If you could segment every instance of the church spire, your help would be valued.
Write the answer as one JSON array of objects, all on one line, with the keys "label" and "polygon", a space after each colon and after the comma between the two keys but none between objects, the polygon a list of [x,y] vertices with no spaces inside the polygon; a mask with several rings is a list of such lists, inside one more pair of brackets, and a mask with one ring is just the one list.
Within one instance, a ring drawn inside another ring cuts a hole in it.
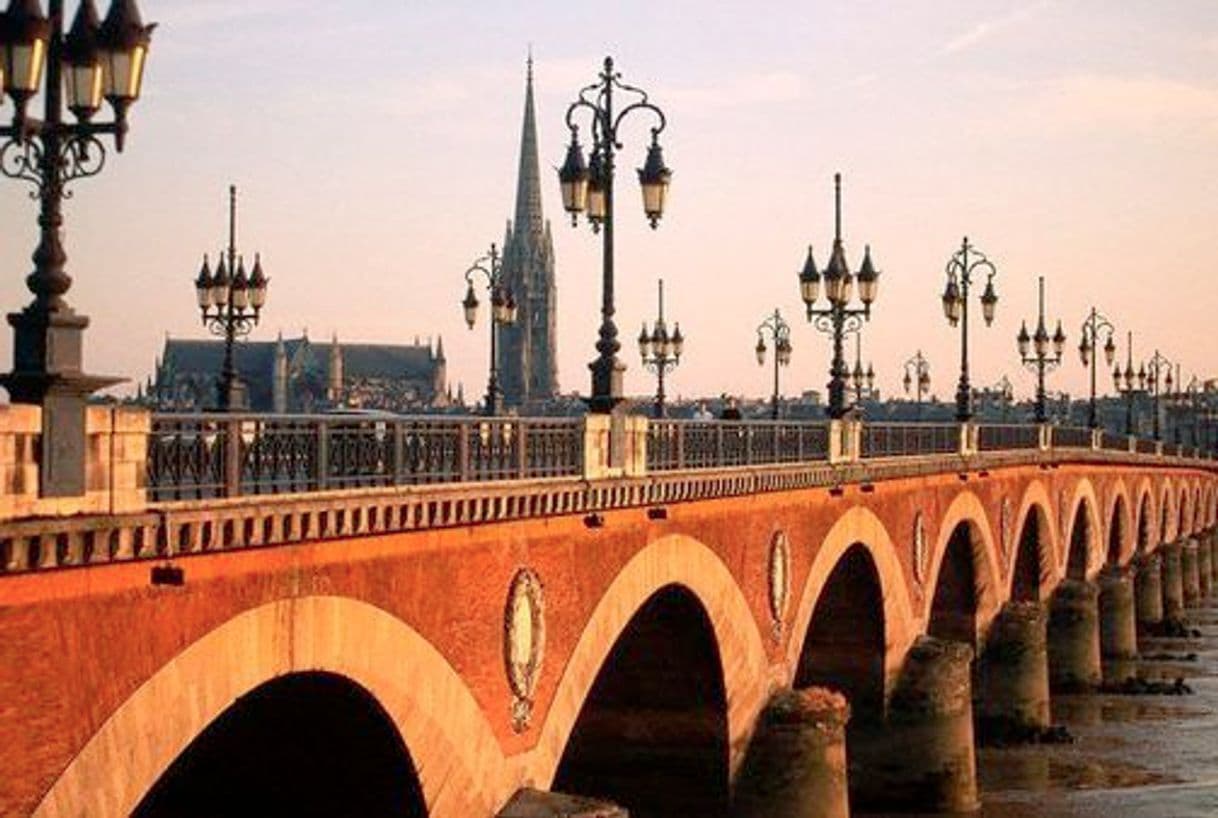
[{"label": "church spire", "polygon": [[544,225],[542,209],[537,137],[533,85],[533,56],[530,48],[527,64],[525,110],[522,130],[514,225],[517,231],[527,231],[534,235],[540,235]]}]

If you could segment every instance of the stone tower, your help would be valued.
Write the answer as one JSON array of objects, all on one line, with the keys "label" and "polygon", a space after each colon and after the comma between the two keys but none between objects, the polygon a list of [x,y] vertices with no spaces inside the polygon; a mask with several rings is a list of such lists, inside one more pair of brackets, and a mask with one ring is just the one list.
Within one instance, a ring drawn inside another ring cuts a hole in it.
[{"label": "stone tower", "polygon": [[498,367],[506,405],[516,407],[555,396],[558,390],[556,352],[556,289],[553,250],[549,223],[543,216],[533,89],[533,66],[531,55],[527,64],[526,90],[514,219],[508,222],[504,244],[503,275],[519,306],[516,323],[501,328]]}]

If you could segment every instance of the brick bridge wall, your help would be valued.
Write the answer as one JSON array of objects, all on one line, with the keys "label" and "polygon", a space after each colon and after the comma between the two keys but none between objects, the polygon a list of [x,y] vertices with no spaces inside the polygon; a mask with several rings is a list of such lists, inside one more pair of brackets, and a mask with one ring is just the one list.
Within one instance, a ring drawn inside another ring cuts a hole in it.
[{"label": "brick bridge wall", "polygon": [[[678,583],[696,595],[714,628],[727,693],[731,767],[735,771],[757,714],[773,687],[792,682],[816,600],[839,557],[856,542],[868,548],[882,584],[886,677],[890,684],[912,640],[925,630],[941,558],[958,523],[972,523],[981,629],[1009,595],[1017,544],[1026,519],[1038,507],[1048,521],[1041,568],[1043,597],[1064,574],[1075,520],[1087,518],[1087,572],[1093,576],[1109,558],[1109,532],[1120,517],[1120,563],[1132,560],[1144,507],[1154,522],[1148,548],[1214,526],[1218,480],[1206,467],[1111,462],[1081,454],[967,468],[959,458],[938,458],[842,483],[842,475],[798,466],[701,474],[663,491],[622,480],[600,488],[579,482],[579,502],[548,500],[524,505],[518,519],[427,527],[311,540],[306,524],[291,545],[212,551],[193,528],[197,552],[0,576],[0,815],[126,815],[191,739],[239,696],[273,677],[296,670],[323,669],[346,675],[371,692],[398,726],[414,762],[432,815],[490,815],[522,784],[548,787],[583,700],[612,645],[634,612],[658,589]],[[524,568],[525,615],[512,626],[529,628],[534,649],[522,658],[513,652],[509,595]],[[193,521],[256,508],[221,504],[178,511]],[[149,568],[169,563],[183,571],[183,585],[152,584]],[[786,543],[786,571],[776,571],[775,541]],[[550,497],[570,489],[551,480],[542,493]],[[257,513],[273,517],[279,510],[264,503]],[[517,658],[515,689],[507,662]]]}]

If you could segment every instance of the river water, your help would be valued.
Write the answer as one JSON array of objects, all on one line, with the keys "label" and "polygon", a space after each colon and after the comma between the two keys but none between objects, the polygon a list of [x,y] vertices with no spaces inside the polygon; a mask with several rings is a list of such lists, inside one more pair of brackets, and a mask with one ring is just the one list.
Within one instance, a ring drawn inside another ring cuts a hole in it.
[{"label": "river water", "polygon": [[1142,654],[1160,658],[1138,664],[1142,678],[1170,681],[1182,676],[1195,694],[1180,696],[1157,695],[1133,696],[1099,695],[1054,697],[1053,722],[1066,725],[1075,738],[1074,744],[979,750],[977,760],[982,802],[981,818],[1198,818],[1218,815],[1218,609],[1212,599],[1207,607],[1189,611],[1185,619],[1202,633],[1200,638],[1139,640]]}]

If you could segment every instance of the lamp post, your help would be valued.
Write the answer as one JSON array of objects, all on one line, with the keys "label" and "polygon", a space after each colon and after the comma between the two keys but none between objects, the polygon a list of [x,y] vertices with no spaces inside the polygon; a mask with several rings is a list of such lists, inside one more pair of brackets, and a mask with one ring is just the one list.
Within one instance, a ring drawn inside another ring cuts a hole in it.
[{"label": "lamp post", "polygon": [[963,424],[973,417],[972,398],[969,375],[968,338],[969,316],[969,291],[975,273],[982,271],[987,273],[986,286],[980,298],[985,326],[992,325],[998,299],[992,282],[998,271],[988,258],[964,237],[962,241],[961,249],[955,252],[948,261],[945,268],[947,279],[941,300],[945,316],[952,328],[959,325],[961,330],[961,372],[956,394],[956,419]]},{"label": "lamp post", "polygon": [[638,339],[638,343],[642,365],[657,374],[657,385],[654,410],[655,418],[665,418],[665,393],[664,386],[665,374],[678,366],[683,349],[684,337],[680,332],[679,323],[674,325],[673,331],[670,336],[665,323],[664,314],[663,279],[658,281],[658,314],[653,326],[653,330],[649,333],[645,321]]},{"label": "lamp post", "polygon": [[930,386],[930,373],[929,364],[920,349],[912,357],[905,362],[904,369],[903,387],[906,394],[914,391],[917,410],[917,418],[921,420],[924,393],[928,391]]},{"label": "lamp post", "polygon": [[[833,348],[828,395],[827,415],[834,419],[842,418],[846,411],[845,398],[846,384],[849,374],[843,353],[843,339],[846,334],[860,330],[864,320],[869,320],[872,304],[876,298],[879,274],[873,266],[868,245],[865,249],[864,259],[857,274],[852,274],[846,261],[841,234],[841,173],[834,175],[835,193],[835,235],[831,257],[822,276],[815,266],[811,245],[799,277],[801,298],[806,308],[806,318],[816,329],[832,338]],[[822,278],[825,284],[826,308],[815,307]],[[859,284],[859,307],[849,307],[856,276]]]},{"label": "lamp post", "polygon": [[1172,362],[1156,350],[1153,356],[1140,368],[1138,377],[1152,397],[1153,407],[1153,436],[1156,441],[1161,441],[1162,433],[1160,418],[1160,399],[1164,392],[1170,393],[1173,387]]},{"label": "lamp post", "polygon": [[851,384],[855,393],[855,405],[860,408],[865,396],[870,400],[874,395],[874,388],[875,374],[871,362],[868,362],[866,369],[862,367],[861,352],[861,330],[855,332],[856,352],[854,367],[851,376]]},{"label": "lamp post", "polygon": [[1126,436],[1133,436],[1135,431],[1134,422],[1134,403],[1136,395],[1145,392],[1145,368],[1136,373],[1132,365],[1133,355],[1133,334],[1130,330],[1127,334],[1127,362],[1123,372],[1118,363],[1113,370],[1113,380],[1116,391],[1125,397],[1126,403]]},{"label": "lamp post", "polygon": [[[33,185],[32,197],[38,199],[40,239],[32,257],[35,267],[25,282],[35,299],[21,311],[7,316],[14,331],[13,370],[0,379],[13,402],[42,405],[40,492],[42,496],[75,496],[85,493],[85,407],[88,394],[122,380],[86,375],[82,372],[83,334],[89,320],[71,308],[65,298],[73,280],[64,270],[67,257],[61,241],[62,200],[71,194],[66,187],[75,180],[98,174],[105,163],[106,150],[99,136],[111,135],[118,152],[124,148],[128,109],[139,97],[152,27],[143,25],[134,0],[113,0],[104,21],[100,21],[93,0],[82,0],[65,37],[63,0],[51,0],[45,17],[37,0],[11,0],[0,21],[0,49],[3,59],[3,88],[15,105],[10,126],[0,128],[0,173]],[[27,116],[28,102],[40,92],[44,98],[43,119]],[[93,121],[105,97],[115,117],[110,122]],[[63,122],[64,103],[77,122]]]},{"label": "lamp post", "polygon": [[217,408],[224,413],[241,407],[242,401],[237,386],[237,378],[234,360],[234,344],[237,337],[248,335],[259,322],[260,312],[265,303],[268,283],[261,266],[259,254],[255,254],[255,262],[251,273],[247,275],[242,257],[236,253],[236,186],[229,185],[229,231],[227,248],[221,251],[215,273],[210,272],[208,256],[204,256],[203,264],[194,282],[203,325],[213,334],[224,338],[225,350],[217,392]]},{"label": "lamp post", "polygon": [[[615,357],[620,348],[617,328],[614,322],[614,179],[616,167],[616,150],[621,147],[619,128],[625,116],[637,111],[650,112],[658,121],[651,129],[651,142],[644,165],[638,172],[642,192],[644,212],[654,230],[663,213],[672,171],[665,166],[658,137],[667,123],[663,112],[649,101],[647,92],[621,82],[611,57],[606,57],[597,81],[581,90],[576,101],[569,105],[565,119],[572,136],[564,163],[558,172],[564,207],[576,224],[579,213],[585,212],[594,232],[602,232],[602,317],[596,349],[600,355],[591,364],[591,393],[588,401],[591,412],[608,413],[622,400],[622,376],[625,366]],[[591,118],[592,151],[586,164],[578,138],[576,115],[585,110]],[[630,95],[634,98],[618,111],[613,107],[615,89]]]},{"label": "lamp post", "polygon": [[1113,366],[1116,348],[1113,336],[1115,329],[1111,322],[1093,307],[1083,323],[1080,332],[1079,352],[1082,364],[1090,369],[1090,391],[1088,415],[1088,426],[1092,429],[1100,428],[1097,409],[1097,381],[1098,351],[1100,347],[1100,335],[1106,333],[1103,349],[1106,366]]},{"label": "lamp post", "polygon": [[515,323],[518,308],[512,292],[502,283],[501,260],[496,244],[492,243],[489,252],[475,260],[464,274],[467,285],[466,293],[461,303],[466,324],[470,330],[474,329],[479,304],[474,287],[475,279],[479,274],[484,278],[491,305],[491,314],[489,322],[490,340],[489,369],[487,391],[484,401],[484,414],[493,418],[503,413],[503,396],[498,382],[497,355],[498,326]]},{"label": "lamp post", "polygon": [[768,333],[775,348],[773,366],[773,390],[771,400],[771,419],[779,420],[779,373],[780,367],[789,365],[791,357],[792,347],[790,340],[790,326],[782,317],[777,307],[771,316],[767,317],[757,328],[758,337],[755,352],[759,366],[764,366],[767,352],[765,337]]},{"label": "lamp post", "polygon": [[[1061,364],[1066,338],[1059,321],[1055,333],[1050,338],[1045,326],[1044,303],[1044,276],[1039,278],[1039,310],[1036,333],[1029,337],[1025,321],[1021,326],[1017,339],[1019,353],[1024,366],[1037,374],[1037,386],[1035,404],[1035,420],[1039,425],[1047,422],[1046,405],[1045,378],[1046,372],[1054,369]],[[1032,348],[1032,354],[1028,353],[1030,344]],[[1052,343],[1052,354],[1049,350]]]}]

